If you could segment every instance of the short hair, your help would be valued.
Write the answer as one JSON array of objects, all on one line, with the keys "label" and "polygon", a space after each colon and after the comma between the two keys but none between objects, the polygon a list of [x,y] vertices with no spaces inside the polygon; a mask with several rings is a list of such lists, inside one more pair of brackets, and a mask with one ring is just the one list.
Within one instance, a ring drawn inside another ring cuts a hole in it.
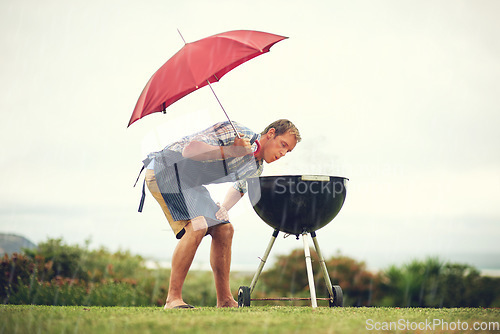
[{"label": "short hair", "polygon": [[263,135],[267,133],[272,127],[273,129],[274,127],[276,136],[282,135],[286,133],[287,132],[289,132],[296,137],[297,142],[301,142],[301,137],[299,131],[295,125],[290,121],[286,119],[280,119],[276,121],[275,121],[266,127],[261,133]]}]

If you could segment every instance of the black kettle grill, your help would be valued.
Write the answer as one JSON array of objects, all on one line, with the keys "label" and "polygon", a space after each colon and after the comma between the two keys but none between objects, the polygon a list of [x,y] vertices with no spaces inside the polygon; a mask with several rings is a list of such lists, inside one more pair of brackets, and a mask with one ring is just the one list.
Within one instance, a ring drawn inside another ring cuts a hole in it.
[{"label": "black kettle grill", "polygon": [[[343,306],[343,296],[341,287],[331,283],[324,259],[319,247],[315,231],[323,227],[333,220],[342,208],[346,195],[347,178],[331,176],[315,175],[287,175],[283,176],[267,176],[248,179],[248,191],[251,202],[255,211],[261,219],[274,229],[272,236],[264,255],[249,287],[241,286],[238,291],[238,307],[250,306],[252,300],[251,295],[274,243],[280,231],[289,234],[296,235],[297,239],[302,235],[311,299],[312,308],[317,308],[317,301],[314,283],[311,258],[306,234],[311,234],[312,240],[319,258],[321,268],[329,293],[329,298],[319,298],[325,300],[329,300],[329,307]],[[267,298],[264,300],[300,300],[305,298]]]}]

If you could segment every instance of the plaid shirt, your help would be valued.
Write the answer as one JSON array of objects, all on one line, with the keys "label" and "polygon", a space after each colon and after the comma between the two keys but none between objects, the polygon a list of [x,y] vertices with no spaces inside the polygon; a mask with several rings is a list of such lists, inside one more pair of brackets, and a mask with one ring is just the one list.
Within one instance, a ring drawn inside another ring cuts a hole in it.
[{"label": "plaid shirt", "polygon": [[[230,123],[226,121],[218,123],[202,131],[185,137],[165,147],[167,149],[181,153],[188,144],[193,141],[200,141],[213,146],[228,146],[233,145],[236,137],[236,135]],[[247,193],[247,188],[246,179],[250,177],[256,177],[261,175],[263,171],[263,162],[255,159],[256,165],[248,164],[248,157],[240,157],[226,160],[230,169],[238,169],[244,167],[238,172],[239,181],[235,182],[233,187],[242,193]],[[244,126],[233,121],[233,123],[239,133],[243,134],[243,138],[252,139],[256,133]],[[252,148],[254,152],[257,148],[257,144],[253,143]],[[260,134],[257,134],[257,140],[260,139]]]}]

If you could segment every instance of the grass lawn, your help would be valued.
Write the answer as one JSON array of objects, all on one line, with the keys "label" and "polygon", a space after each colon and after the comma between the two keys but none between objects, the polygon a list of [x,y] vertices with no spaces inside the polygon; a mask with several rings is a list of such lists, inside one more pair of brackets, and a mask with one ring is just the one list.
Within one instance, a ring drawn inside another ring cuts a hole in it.
[{"label": "grass lawn", "polygon": [[265,333],[365,333],[373,332],[400,333],[500,333],[500,309],[468,309],[374,308],[337,308],[319,307],[314,310],[310,307],[276,306],[254,306],[236,309],[220,309],[209,307],[203,307],[190,310],[164,310],[158,307],[77,307],[0,305],[0,333],[10,334],[19,333],[149,333],[222,333],[226,334]]}]

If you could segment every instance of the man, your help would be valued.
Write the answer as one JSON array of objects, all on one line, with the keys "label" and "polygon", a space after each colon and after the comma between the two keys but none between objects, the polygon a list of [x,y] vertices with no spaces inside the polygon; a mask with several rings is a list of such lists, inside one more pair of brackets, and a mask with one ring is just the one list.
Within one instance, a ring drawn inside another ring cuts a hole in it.
[{"label": "man", "polygon": [[[214,275],[217,297],[217,307],[238,307],[231,293],[229,283],[233,229],[227,213],[242,197],[247,192],[245,179],[261,175],[264,161],[268,163],[274,162],[292,151],[301,138],[298,130],[290,121],[281,119],[272,123],[260,134],[255,133],[249,129],[237,123],[233,123],[241,137],[237,137],[229,122],[218,123],[205,130],[186,137],[165,147],[162,151],[151,153],[144,162],[147,170],[145,179],[149,189],[160,205],[176,236],[179,240],[172,257],[170,283],[165,308],[194,308],[182,299],[182,287],[198,247],[204,235],[212,235],[210,262]],[[235,182],[233,187],[229,189],[222,204],[214,203],[204,185],[231,181]]]}]

